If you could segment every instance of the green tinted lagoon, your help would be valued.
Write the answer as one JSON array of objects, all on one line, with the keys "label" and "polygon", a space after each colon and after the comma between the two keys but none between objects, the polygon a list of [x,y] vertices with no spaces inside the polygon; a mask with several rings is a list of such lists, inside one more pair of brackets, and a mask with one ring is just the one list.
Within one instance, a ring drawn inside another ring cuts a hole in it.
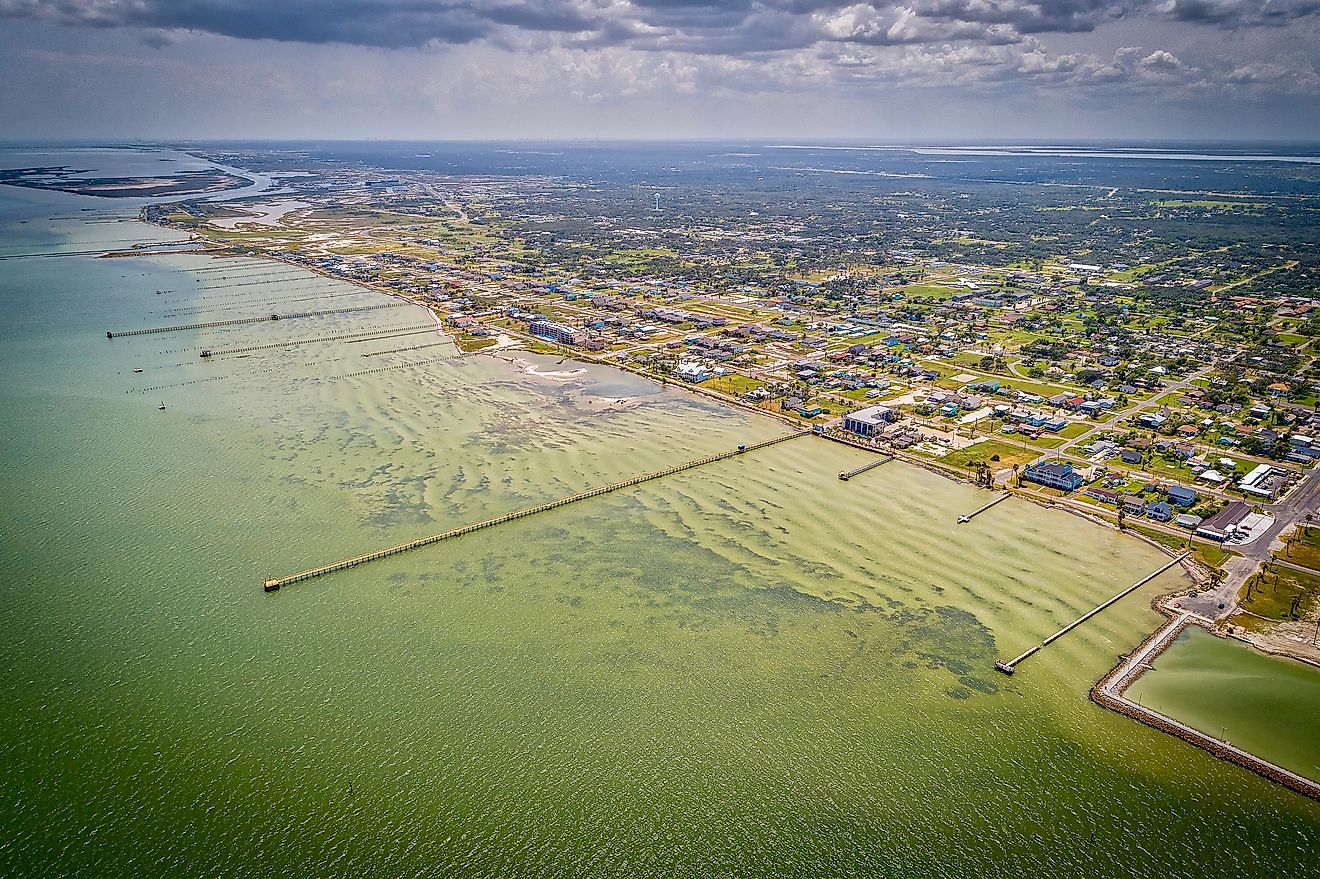
[{"label": "green tinted lagoon", "polygon": [[1235,745],[1304,776],[1320,780],[1320,672],[1302,663],[1267,656],[1240,642],[1218,638],[1199,628],[1189,628],[1156,660],[1157,670],[1146,673],[1127,690],[1128,697],[1215,737],[1224,738]]}]

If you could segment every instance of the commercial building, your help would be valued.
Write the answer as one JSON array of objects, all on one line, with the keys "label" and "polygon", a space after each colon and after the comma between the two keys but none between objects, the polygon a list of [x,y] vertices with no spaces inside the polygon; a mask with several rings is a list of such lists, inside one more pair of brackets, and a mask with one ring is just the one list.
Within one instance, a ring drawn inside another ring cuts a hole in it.
[{"label": "commercial building", "polygon": [[1285,483],[1288,474],[1287,470],[1267,464],[1260,464],[1239,481],[1239,485],[1244,492],[1266,498],[1273,498]]},{"label": "commercial building", "polygon": [[1250,515],[1251,511],[1249,506],[1241,501],[1233,501],[1217,513],[1205,519],[1196,529],[1195,535],[1218,541],[1224,541],[1236,531],[1238,525]]},{"label": "commercial building", "polygon": [[881,405],[876,405],[846,414],[843,419],[843,428],[847,431],[865,437],[872,437],[882,432],[886,424],[893,422],[896,418],[896,413],[892,408]]},{"label": "commercial building", "polygon": [[529,331],[534,335],[549,339],[563,344],[578,345],[581,338],[581,332],[572,326],[543,319],[535,319],[529,325]]}]

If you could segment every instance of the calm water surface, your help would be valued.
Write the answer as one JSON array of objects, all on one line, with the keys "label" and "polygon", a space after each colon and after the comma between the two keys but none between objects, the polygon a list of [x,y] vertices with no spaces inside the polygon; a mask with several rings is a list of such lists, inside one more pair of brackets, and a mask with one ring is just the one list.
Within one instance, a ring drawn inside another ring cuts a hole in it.
[{"label": "calm water surface", "polygon": [[[345,285],[251,260],[157,256],[109,260],[78,257],[0,261],[2,441],[0,544],[0,874],[20,876],[511,875],[576,876],[1319,876],[1320,807],[1087,702],[1085,689],[1158,622],[1144,600],[1178,582],[1172,573],[1040,654],[1012,680],[992,672],[994,659],[1014,654],[1163,561],[1153,549],[1065,515],[1010,500],[963,527],[953,523],[985,496],[917,469],[892,464],[846,484],[834,477],[864,457],[810,437],[267,595],[260,580],[780,433],[783,427],[606,369],[548,377],[488,356],[454,359],[452,346],[363,355],[444,340],[442,336],[293,346],[201,361],[197,352],[428,322],[413,306],[343,316],[106,340],[104,331],[266,313],[295,298],[323,295],[335,308],[383,301]],[[158,230],[81,210],[133,212],[119,203],[0,188],[0,255],[163,237]],[[531,357],[540,372],[577,372],[575,364]]]},{"label": "calm water surface", "polygon": [[1272,658],[1236,641],[1217,638],[1200,628],[1189,628],[1157,661],[1157,670],[1143,675],[1128,691],[1129,697],[1211,735],[1222,738],[1304,776],[1320,780],[1320,673],[1305,664]]}]

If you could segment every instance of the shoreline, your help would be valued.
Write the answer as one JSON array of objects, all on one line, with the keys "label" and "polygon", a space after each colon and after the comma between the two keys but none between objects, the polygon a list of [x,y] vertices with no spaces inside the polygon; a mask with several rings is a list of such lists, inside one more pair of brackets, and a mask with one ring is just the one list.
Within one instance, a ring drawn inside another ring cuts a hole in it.
[{"label": "shoreline", "polygon": [[[1125,656],[1112,670],[1087,690],[1091,702],[1179,739],[1313,799],[1320,800],[1320,785],[1234,747],[1124,698],[1121,691],[1139,676],[1129,667],[1118,691],[1113,693],[1115,681],[1130,662]],[[757,414],[801,430],[811,430],[802,421],[712,390],[576,351],[564,355],[578,362],[610,367],[657,383],[665,388],[674,387],[747,412]],[[440,314],[433,307],[394,290],[383,289],[367,281],[346,278],[272,254],[217,253],[204,251],[190,251],[188,255],[206,255],[213,259],[246,258],[265,259],[399,300],[427,310],[436,324],[437,334],[445,337],[458,349],[457,336],[446,331]],[[1067,504],[1054,503],[1006,484],[998,487],[1043,509],[1063,510],[1094,525],[1134,538],[1168,556],[1176,555],[1170,548],[1139,533],[1121,528]],[[966,475],[928,459],[894,449],[869,448],[858,443],[844,442],[823,432],[814,435],[879,455],[888,455],[949,480],[981,488]],[[517,367],[516,359],[507,355],[527,350],[516,332],[503,328],[496,346],[467,353],[492,355]],[[1153,659],[1177,639],[1168,635],[1172,622],[1167,621],[1144,637],[1129,657],[1167,637],[1160,649],[1146,658]],[[1179,632],[1189,624],[1199,624],[1218,637],[1232,637],[1211,627],[1214,621],[1151,604],[1158,613],[1182,621]],[[1182,567],[1184,577],[1197,586],[1201,585],[1185,563]],[[173,228],[149,220],[140,212],[138,221],[164,229]],[[1270,656],[1285,656],[1262,649],[1249,641],[1242,641]],[[1177,593],[1165,593],[1155,600],[1162,601]],[[208,241],[200,235],[203,248]]]}]

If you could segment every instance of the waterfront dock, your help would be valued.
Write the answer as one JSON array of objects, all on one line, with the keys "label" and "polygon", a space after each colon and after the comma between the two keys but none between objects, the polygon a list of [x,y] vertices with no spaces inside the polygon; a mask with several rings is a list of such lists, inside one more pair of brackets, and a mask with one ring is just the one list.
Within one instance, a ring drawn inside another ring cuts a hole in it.
[{"label": "waterfront dock", "polygon": [[843,481],[847,481],[855,477],[891,461],[895,458],[890,455],[886,455],[876,460],[872,461],[853,469],[839,473],[838,478]]},{"label": "waterfront dock", "polygon": [[970,522],[972,518],[986,511],[1010,497],[1011,493],[1005,492],[990,501],[979,508],[968,514],[961,516],[957,520],[959,524],[964,524]]},{"label": "waterfront dock", "polygon": [[266,592],[275,591],[286,585],[322,576],[458,537],[491,527],[633,486],[649,481],[731,458],[804,436],[809,435],[810,431],[798,431],[749,445],[741,445],[731,451],[723,452],[617,482],[450,530],[281,577],[264,579],[263,587]]},{"label": "waterfront dock", "polygon": [[132,336],[224,327],[274,321],[355,313],[398,307],[409,303],[397,302],[379,304],[338,309],[284,313],[272,313],[266,315],[209,322],[179,325],[142,328],[120,331],[107,331],[106,335],[108,339]]},{"label": "waterfront dock", "polygon": [[1114,604],[1134,591],[1148,583],[1166,571],[1182,562],[1191,553],[1183,553],[1101,604],[1074,620],[1023,653],[1009,661],[999,661],[995,663],[995,669],[1007,675],[1012,675],[1018,665],[1042,649]]},{"label": "waterfront dock", "polygon": [[221,349],[202,349],[200,356],[204,358],[250,353],[267,350],[311,344],[341,341],[349,343],[371,341],[428,333],[433,335],[438,331],[434,324],[424,324],[386,328],[379,331],[368,331],[311,337],[264,344]]}]

